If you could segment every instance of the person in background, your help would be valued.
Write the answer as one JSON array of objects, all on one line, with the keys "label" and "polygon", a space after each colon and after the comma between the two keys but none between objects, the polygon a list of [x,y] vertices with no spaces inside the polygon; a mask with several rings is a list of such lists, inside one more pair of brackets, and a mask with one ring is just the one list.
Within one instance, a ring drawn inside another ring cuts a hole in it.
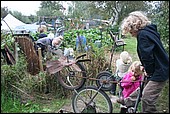
[{"label": "person in background", "polygon": [[[128,33],[130,33],[132,36],[137,38],[137,53],[140,60],[145,71],[145,74],[147,77],[148,82],[146,84],[143,90],[142,97],[141,96],[142,109],[142,113],[157,113],[156,104],[158,98],[166,83],[169,78],[169,57],[165,50],[161,41],[161,39],[160,35],[157,30],[157,26],[151,22],[148,18],[143,12],[139,11],[134,11],[129,14],[122,22],[121,28],[122,30],[122,34],[124,35]],[[136,90],[126,98],[119,101],[122,101],[118,103],[124,104],[128,107],[129,106],[134,106],[135,101],[136,101],[138,91]]]},{"label": "person in background", "polygon": [[128,69],[130,66],[132,62],[132,58],[131,57],[127,51],[123,51],[122,53],[121,51],[120,58],[116,60],[116,71],[117,75],[121,78],[123,78],[123,77],[128,70]]},{"label": "person in background", "polygon": [[54,38],[54,35],[52,31],[50,31],[47,37]]},{"label": "person in background", "polygon": [[86,52],[88,50],[86,37],[80,34],[79,30],[77,33],[76,42],[76,51],[81,52]]},{"label": "person in background", "polygon": [[[131,57],[127,51],[123,51],[122,53],[121,51],[120,58],[116,60],[116,73],[115,73],[117,77],[116,78],[117,81],[120,81],[126,73],[128,70],[128,69],[130,66],[132,62],[132,58]],[[112,91],[111,89],[110,94],[115,95],[116,95],[116,84],[114,87],[112,84]]]},{"label": "person in background", "polygon": [[39,33],[38,39],[45,38],[43,37],[47,37],[47,34],[44,33],[44,28],[40,28],[39,30],[40,34]]},{"label": "person in background", "polygon": [[63,40],[63,37],[61,36],[57,36],[59,37],[52,38],[46,37],[39,39],[35,42],[37,46],[37,50],[36,48],[37,51],[38,47],[40,47],[42,52],[42,56],[44,57],[44,52],[47,51],[48,48],[54,49],[52,48],[58,49],[61,44]]},{"label": "person in background", "polygon": [[55,33],[55,37],[59,36],[63,36],[64,38],[64,29],[65,31],[63,24],[62,26],[62,22],[60,20],[56,20],[55,23],[55,28],[56,32]]}]

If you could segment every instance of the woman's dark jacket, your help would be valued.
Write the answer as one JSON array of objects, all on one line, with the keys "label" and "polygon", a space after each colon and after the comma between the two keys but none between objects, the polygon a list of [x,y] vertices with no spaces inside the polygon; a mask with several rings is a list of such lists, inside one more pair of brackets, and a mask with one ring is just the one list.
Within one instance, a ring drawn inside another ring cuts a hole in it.
[{"label": "woman's dark jacket", "polygon": [[147,74],[151,75],[151,78],[148,80],[157,81],[164,81],[168,79],[169,77],[169,59],[168,55],[165,50],[160,39],[160,36],[158,32],[157,31],[157,26],[153,24],[151,24],[142,29],[138,31],[137,40],[137,51],[139,58],[141,62],[144,67]]}]

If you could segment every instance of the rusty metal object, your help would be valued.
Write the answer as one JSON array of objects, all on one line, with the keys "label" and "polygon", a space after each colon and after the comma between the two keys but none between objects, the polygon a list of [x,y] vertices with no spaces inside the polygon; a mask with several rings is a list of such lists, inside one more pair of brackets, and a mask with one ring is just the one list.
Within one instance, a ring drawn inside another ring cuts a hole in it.
[{"label": "rusty metal object", "polygon": [[68,66],[72,66],[76,71],[81,72],[81,69],[75,64],[77,61],[73,59],[74,60],[67,60],[67,58],[63,57],[61,57],[57,60],[51,60],[46,62],[47,73],[48,71],[50,74],[54,74],[60,71],[65,67]]}]

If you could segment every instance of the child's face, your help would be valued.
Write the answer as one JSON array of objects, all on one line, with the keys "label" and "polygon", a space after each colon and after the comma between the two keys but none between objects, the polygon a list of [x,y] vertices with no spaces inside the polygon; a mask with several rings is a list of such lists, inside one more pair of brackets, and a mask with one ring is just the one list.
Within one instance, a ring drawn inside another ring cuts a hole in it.
[{"label": "child's face", "polygon": [[136,77],[137,77],[141,75],[141,71],[140,70],[132,69],[132,75]]}]

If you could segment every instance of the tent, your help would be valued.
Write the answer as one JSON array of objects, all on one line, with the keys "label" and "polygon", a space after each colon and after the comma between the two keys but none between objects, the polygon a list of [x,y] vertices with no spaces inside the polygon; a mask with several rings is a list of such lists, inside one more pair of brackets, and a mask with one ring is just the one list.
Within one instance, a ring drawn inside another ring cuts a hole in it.
[{"label": "tent", "polygon": [[[19,25],[25,25],[26,24],[19,20],[10,14],[8,14],[5,18],[1,19],[1,30],[6,30],[9,31],[11,29],[11,30],[14,30],[14,29],[16,26],[19,26]],[[4,22],[4,21],[6,21]],[[5,22],[7,22],[5,23]],[[8,23],[6,24],[6,23]],[[10,26],[8,27],[8,26]],[[8,24],[8,25],[7,25]],[[10,28],[9,28],[10,27]]]}]

